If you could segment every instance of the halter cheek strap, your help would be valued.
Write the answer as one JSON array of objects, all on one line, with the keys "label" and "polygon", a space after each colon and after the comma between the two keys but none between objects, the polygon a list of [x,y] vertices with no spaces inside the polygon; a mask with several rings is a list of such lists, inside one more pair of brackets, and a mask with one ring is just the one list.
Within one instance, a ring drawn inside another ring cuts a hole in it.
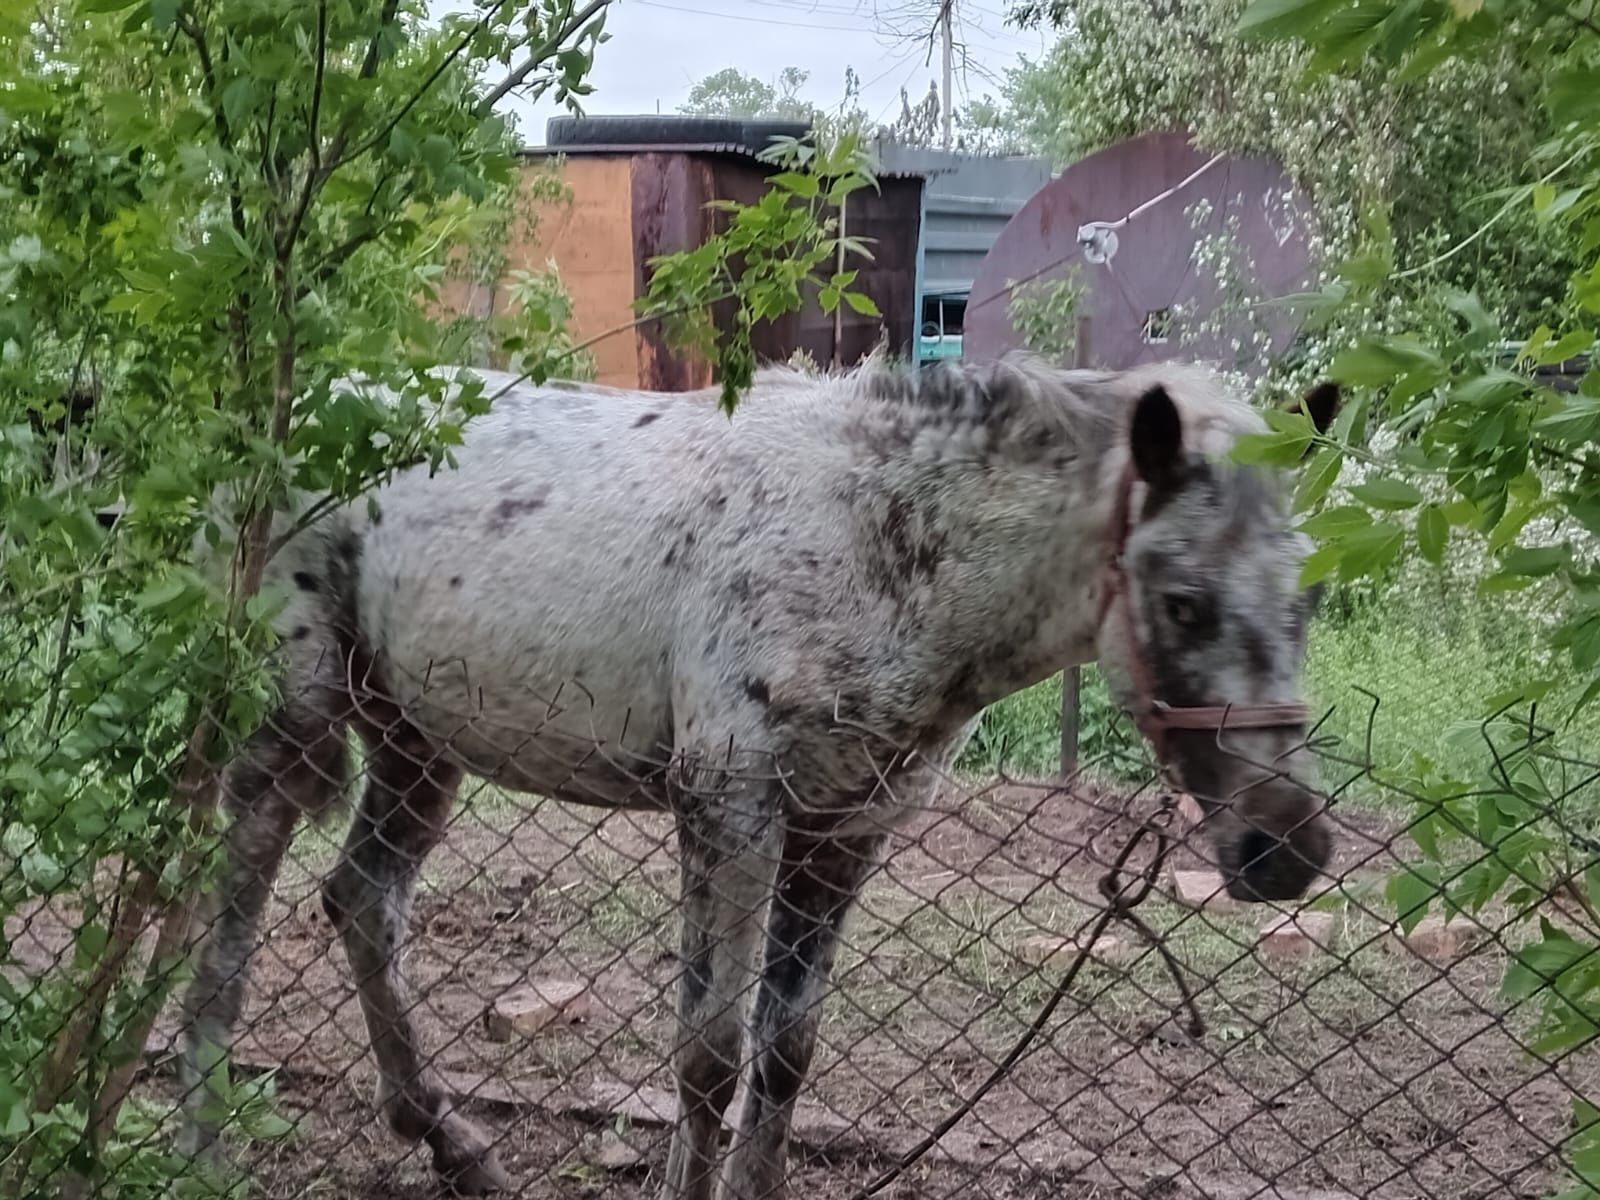
[{"label": "halter cheek strap", "polygon": [[1149,741],[1162,764],[1169,767],[1166,742],[1168,730],[1196,730],[1220,732],[1226,730],[1296,728],[1305,726],[1310,718],[1307,706],[1298,702],[1269,702],[1200,706],[1172,706],[1157,698],[1154,674],[1145,649],[1139,640],[1124,559],[1127,545],[1133,527],[1132,498],[1136,476],[1131,460],[1118,482],[1107,540],[1106,575],[1096,627],[1103,628],[1113,608],[1120,608],[1128,650],[1128,667],[1134,700],[1128,711],[1140,733]]}]

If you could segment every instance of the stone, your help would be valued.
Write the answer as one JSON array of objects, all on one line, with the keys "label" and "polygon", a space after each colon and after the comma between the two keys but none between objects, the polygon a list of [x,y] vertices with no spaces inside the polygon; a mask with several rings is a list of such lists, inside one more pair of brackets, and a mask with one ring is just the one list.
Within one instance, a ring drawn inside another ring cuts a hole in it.
[{"label": "stone", "polygon": [[1331,948],[1334,931],[1335,919],[1332,913],[1298,911],[1278,915],[1263,926],[1257,938],[1257,950],[1264,956],[1281,959],[1300,959],[1327,952]]},{"label": "stone", "polygon": [[1453,962],[1477,946],[1484,936],[1484,931],[1469,921],[1459,920],[1448,923],[1441,917],[1428,917],[1419,922],[1408,935],[1397,926],[1393,927],[1384,943],[1393,952],[1409,952],[1430,962],[1441,964]]},{"label": "stone", "polygon": [[613,1130],[606,1130],[599,1137],[597,1143],[588,1157],[591,1163],[609,1172],[626,1171],[645,1163],[646,1153]]},{"label": "stone", "polygon": [[553,1024],[575,1024],[587,1018],[592,1008],[591,994],[586,984],[568,980],[540,980],[506,993],[497,999],[485,1015],[486,1036],[492,1041],[507,1042],[515,1036],[532,1037]]},{"label": "stone", "polygon": [[[1032,966],[1066,970],[1079,952],[1081,943],[1076,939],[1047,934],[1027,937],[1014,948],[1018,958]],[[1090,952],[1091,958],[1103,964],[1111,965],[1123,963],[1131,957],[1131,948],[1123,939],[1111,934],[1102,934]]]},{"label": "stone", "polygon": [[1170,877],[1173,894],[1178,903],[1193,909],[1216,913],[1230,913],[1240,911],[1241,904],[1226,893],[1221,875],[1212,871],[1197,871],[1173,870]]},{"label": "stone", "polygon": [[1193,796],[1187,793],[1177,793],[1177,807],[1180,818],[1187,826],[1192,827],[1200,825],[1205,820],[1205,812]]}]

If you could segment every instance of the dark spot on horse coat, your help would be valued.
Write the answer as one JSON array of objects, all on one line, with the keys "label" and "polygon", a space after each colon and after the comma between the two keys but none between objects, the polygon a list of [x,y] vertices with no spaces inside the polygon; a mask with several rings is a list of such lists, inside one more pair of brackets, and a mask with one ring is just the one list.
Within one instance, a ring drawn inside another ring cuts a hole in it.
[{"label": "dark spot on horse coat", "polygon": [[375,527],[381,525],[383,518],[383,513],[381,507],[374,503],[370,512],[370,518],[371,524]]},{"label": "dark spot on horse coat", "polygon": [[1265,638],[1259,630],[1252,628],[1246,632],[1243,639],[1246,657],[1252,674],[1258,678],[1271,678],[1273,663],[1272,651]]},{"label": "dark spot on horse coat", "polygon": [[932,512],[917,513],[905,496],[896,496],[890,500],[887,512],[875,532],[876,553],[868,556],[868,581],[878,592],[895,599],[902,598],[913,583],[930,581],[938,567],[945,544],[944,534],[937,532],[937,514]]},{"label": "dark spot on horse coat", "polygon": [[459,588],[462,584],[462,577],[459,575],[451,576],[448,582],[451,588]]},{"label": "dark spot on horse coat", "polygon": [[293,581],[300,590],[307,592],[316,592],[320,586],[316,577],[307,572],[298,571],[293,574]]},{"label": "dark spot on horse coat", "polygon": [[746,695],[757,703],[763,705],[769,704],[771,698],[768,686],[764,680],[753,676],[747,676],[744,681],[744,688]]},{"label": "dark spot on horse coat", "polygon": [[641,414],[633,423],[633,428],[638,428],[646,426],[658,419],[661,414],[653,411]]},{"label": "dark spot on horse coat", "polygon": [[295,628],[291,634],[291,640],[297,641],[302,640],[308,636],[310,632],[310,627],[305,625],[300,625]]},{"label": "dark spot on horse coat", "polygon": [[542,490],[530,495],[521,497],[508,497],[497,504],[488,526],[490,533],[498,535],[504,532],[510,523],[520,516],[536,511],[543,507],[547,493]]}]

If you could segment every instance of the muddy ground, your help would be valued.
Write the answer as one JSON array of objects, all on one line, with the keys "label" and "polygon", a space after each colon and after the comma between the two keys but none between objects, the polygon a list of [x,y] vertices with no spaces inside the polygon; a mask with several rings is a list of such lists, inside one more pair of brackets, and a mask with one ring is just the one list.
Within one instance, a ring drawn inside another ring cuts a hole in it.
[{"label": "muddy ground", "polygon": [[[1156,956],[1125,928],[1117,952],[1089,965],[1031,1053],[926,1160],[884,1192],[887,1197],[1294,1197],[1537,1197],[1552,1190],[1574,1088],[1597,1093],[1593,1064],[1540,1065],[1522,1049],[1531,1017],[1497,999],[1505,952],[1491,937],[1446,970],[1392,944],[1377,887],[1404,842],[1382,821],[1349,808],[1341,814],[1340,873],[1332,947],[1295,959],[1268,958],[1256,945],[1270,909],[1193,913],[1158,892],[1141,910],[1182,964],[1208,1028],[1195,1042],[1176,1023],[1178,991]],[[427,1046],[467,1112],[499,1134],[502,1158],[526,1198],[649,1196],[663,1164],[670,1111],[676,872],[666,819],[513,801],[486,791],[466,805],[427,868],[405,960]],[[818,1200],[849,1197],[957,1103],[1007,1050],[1049,995],[1065,960],[1037,963],[1039,938],[1068,938],[1093,914],[1096,879],[1149,800],[1005,782],[950,795],[900,834],[851,928],[796,1131],[794,1194]],[[237,1058],[251,1071],[276,1070],[277,1103],[296,1128],[286,1140],[245,1150],[258,1197],[408,1200],[439,1195],[424,1152],[395,1138],[371,1108],[373,1075],[358,1003],[316,888],[333,855],[337,831],[308,831],[280,881],[257,962]],[[491,1041],[483,1017],[495,998],[532,981],[587,983],[587,1016],[506,1042]],[[173,1094],[167,1063],[157,1063],[143,1086],[149,1099]]]}]

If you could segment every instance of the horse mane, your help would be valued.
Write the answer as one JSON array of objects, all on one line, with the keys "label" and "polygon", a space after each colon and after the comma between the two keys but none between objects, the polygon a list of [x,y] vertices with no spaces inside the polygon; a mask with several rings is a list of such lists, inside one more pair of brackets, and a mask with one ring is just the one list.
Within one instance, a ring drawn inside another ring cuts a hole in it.
[{"label": "horse mane", "polygon": [[1224,456],[1238,435],[1267,429],[1262,417],[1220,374],[1203,366],[1174,363],[1150,364],[1122,371],[1062,368],[1030,352],[1015,351],[998,360],[979,362],[944,360],[919,370],[875,352],[853,368],[805,372],[786,365],[766,367],[757,372],[751,399],[803,390],[815,397],[819,388],[837,402],[857,408],[872,424],[941,428],[947,433],[983,431],[988,445],[1037,446],[1045,442],[1105,447],[1125,441],[1128,415],[1138,398],[1153,387],[1162,387],[1180,409],[1188,447],[1212,459]]}]

